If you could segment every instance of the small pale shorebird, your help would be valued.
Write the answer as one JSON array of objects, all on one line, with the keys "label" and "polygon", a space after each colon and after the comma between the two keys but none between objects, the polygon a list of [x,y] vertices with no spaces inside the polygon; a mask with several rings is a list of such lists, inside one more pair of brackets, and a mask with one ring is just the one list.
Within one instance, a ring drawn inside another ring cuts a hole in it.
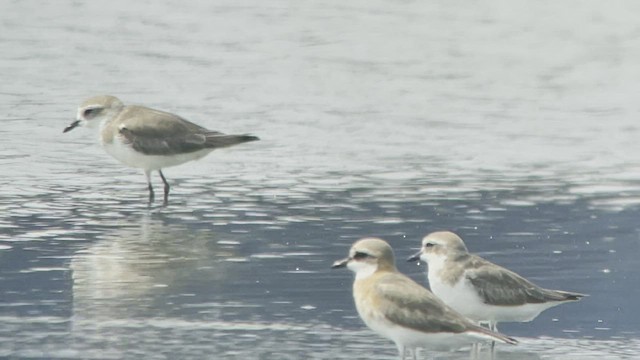
[{"label": "small pale shorebird", "polygon": [[428,290],[396,270],[393,250],[386,241],[375,238],[366,238],[358,241],[351,247],[348,258],[336,261],[331,268],[347,267],[356,274],[353,286],[353,295],[358,314],[369,328],[394,342],[399,350],[400,358],[404,359],[408,350],[412,350],[412,357],[416,358],[415,348],[422,347],[441,349],[458,348],[479,341],[498,341],[510,344],[517,344],[516,340],[476,325],[445,304]]},{"label": "small pale shorebird", "polygon": [[173,114],[137,105],[124,105],[117,97],[106,95],[88,98],[79,106],[76,118],[63,132],[67,132],[79,126],[84,126],[100,130],[99,139],[106,152],[121,162],[130,167],[143,169],[147,181],[149,193],[149,201],[153,201],[154,193],[150,173],[157,170],[164,184],[164,201],[167,202],[170,187],[163,173],[162,168],[179,165],[192,160],[200,159],[215,149],[226,147],[259,139],[253,135],[228,135],[215,131],[208,130]]},{"label": "small pale shorebird", "polygon": [[507,269],[492,263],[478,256],[469,253],[462,239],[452,232],[442,231],[429,234],[423,238],[421,250],[409,258],[408,261],[424,260],[428,265],[428,279],[431,291],[450,306],[465,316],[480,323],[488,324],[491,330],[497,331],[497,322],[527,322],[532,320],[544,310],[567,302],[576,301],[585,296],[584,294],[541,288],[519,275]]}]

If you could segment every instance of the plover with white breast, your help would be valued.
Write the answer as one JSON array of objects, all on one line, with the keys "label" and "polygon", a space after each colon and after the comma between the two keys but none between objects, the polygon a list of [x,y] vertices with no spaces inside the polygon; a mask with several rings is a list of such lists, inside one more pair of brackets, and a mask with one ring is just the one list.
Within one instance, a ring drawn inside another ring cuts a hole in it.
[{"label": "plover with white breast", "polygon": [[353,295],[358,313],[367,326],[379,334],[393,341],[397,346],[401,359],[404,359],[407,351],[412,349],[412,356],[416,358],[415,348],[424,347],[435,349],[448,349],[457,348],[480,341],[497,341],[510,344],[516,344],[517,340],[479,326],[461,315],[436,297],[428,290],[401,273],[396,269],[393,251],[386,241],[375,238],[365,238],[354,243],[347,258],[335,262],[331,268],[347,267],[356,274],[353,286]]},{"label": "plover with white breast", "polygon": [[209,130],[170,113],[136,105],[124,105],[117,97],[106,95],[88,98],[78,108],[76,120],[64,129],[65,133],[79,126],[100,129],[100,141],[106,152],[121,162],[130,167],[143,169],[147,181],[149,193],[149,201],[153,201],[154,193],[150,177],[151,171],[158,171],[164,185],[164,201],[167,202],[170,187],[161,169],[167,167],[179,165],[192,160],[200,159],[215,149],[227,147],[246,142],[258,140],[254,135],[229,135]]},{"label": "plover with white breast", "polygon": [[490,262],[478,256],[469,253],[463,240],[457,234],[447,231],[432,232],[423,238],[421,250],[410,257],[408,261],[424,260],[427,264],[429,286],[432,292],[450,306],[465,316],[475,321],[488,324],[490,329],[497,331],[497,322],[527,322],[533,320],[544,310],[567,302],[577,301],[586,294],[541,288],[514,272]]}]

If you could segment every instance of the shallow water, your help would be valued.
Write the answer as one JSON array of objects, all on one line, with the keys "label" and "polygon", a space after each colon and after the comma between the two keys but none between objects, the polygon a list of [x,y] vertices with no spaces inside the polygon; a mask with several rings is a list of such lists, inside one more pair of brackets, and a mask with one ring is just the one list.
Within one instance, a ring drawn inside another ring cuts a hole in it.
[{"label": "shallow water", "polygon": [[[498,359],[632,359],[640,350],[637,271],[640,246],[640,150],[637,99],[639,40],[635,1],[622,2],[616,7],[595,2],[497,2],[483,5],[458,2],[365,1],[343,2],[176,1],[99,3],[8,1],[0,3],[0,68],[2,72],[0,150],[0,356],[10,358],[110,359],[221,358],[303,359],[395,358],[395,346],[366,329],[358,318],[351,297],[352,273],[328,269],[334,260],[344,257],[353,240],[370,235],[386,238],[396,250],[399,269],[425,285],[424,267],[402,261],[417,249],[421,237],[434,230],[451,229],[462,235],[470,249],[545,286],[591,294],[583,301],[550,309],[528,324],[502,324],[500,330],[521,340],[518,347],[499,347]],[[127,103],[140,103],[176,113],[214,130],[258,135],[263,140],[216,152],[202,160],[164,171],[173,186],[169,206],[147,205],[144,176],[109,159],[86,128],[62,135],[81,99],[99,93],[115,94]],[[467,359],[468,351],[432,354],[439,359]]]}]

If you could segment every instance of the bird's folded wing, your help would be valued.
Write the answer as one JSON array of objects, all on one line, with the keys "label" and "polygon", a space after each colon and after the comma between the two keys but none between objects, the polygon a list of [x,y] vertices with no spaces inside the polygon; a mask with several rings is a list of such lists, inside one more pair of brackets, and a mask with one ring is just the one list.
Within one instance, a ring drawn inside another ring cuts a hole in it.
[{"label": "bird's folded wing", "polygon": [[208,135],[215,133],[170,113],[142,107],[131,107],[121,113],[118,128],[119,134],[125,143],[130,144],[135,150],[148,155],[172,155],[197,151],[203,149]]},{"label": "bird's folded wing", "polygon": [[517,274],[506,269],[497,267],[482,267],[467,271],[465,275],[467,280],[471,283],[484,303],[494,305],[515,306],[530,303],[541,303],[552,300],[560,300],[560,298],[554,299],[553,293],[539,287]]},{"label": "bird's folded wing", "polygon": [[402,277],[392,277],[387,279],[382,279],[376,286],[377,297],[380,302],[379,307],[389,321],[402,326],[426,333],[435,332],[446,332],[459,333],[464,331],[467,325],[461,316],[449,308],[426,289],[408,278]]}]

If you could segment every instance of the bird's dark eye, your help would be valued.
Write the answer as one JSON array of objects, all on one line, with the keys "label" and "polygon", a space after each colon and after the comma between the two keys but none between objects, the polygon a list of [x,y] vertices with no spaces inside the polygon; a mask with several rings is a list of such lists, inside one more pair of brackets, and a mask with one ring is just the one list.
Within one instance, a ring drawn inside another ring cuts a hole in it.
[{"label": "bird's dark eye", "polygon": [[99,108],[89,108],[85,110],[84,109],[83,116],[86,118],[90,118],[95,116],[103,109]]},{"label": "bird's dark eye", "polygon": [[433,243],[427,243],[423,246],[425,246],[425,248],[429,248],[435,246],[435,244]]},{"label": "bird's dark eye", "polygon": [[371,255],[361,252],[357,252],[353,255],[353,259],[360,260],[358,259],[363,259],[368,257]]}]

